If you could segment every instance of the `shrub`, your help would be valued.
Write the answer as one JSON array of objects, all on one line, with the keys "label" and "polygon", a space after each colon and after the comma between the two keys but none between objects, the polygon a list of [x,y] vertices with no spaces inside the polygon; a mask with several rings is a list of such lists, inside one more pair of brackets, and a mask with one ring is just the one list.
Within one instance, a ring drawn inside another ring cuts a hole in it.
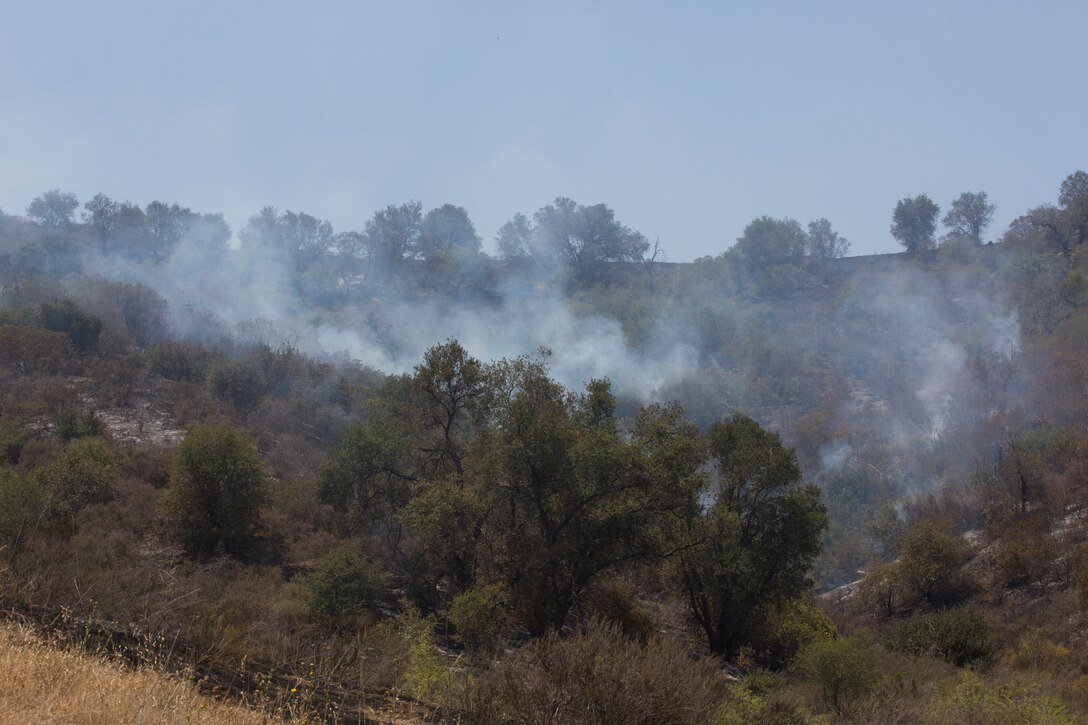
[{"label": "shrub", "polygon": [[7,464],[13,465],[18,463],[23,447],[28,437],[28,433],[25,427],[14,420],[0,419],[0,466]]},{"label": "shrub", "polygon": [[407,652],[399,684],[401,691],[411,697],[435,701],[447,694],[451,683],[450,671],[435,652],[434,633],[434,623],[430,619],[421,617],[414,608],[410,608],[398,618],[396,624],[407,646]]},{"label": "shrub", "polygon": [[509,654],[484,671],[467,690],[465,708],[476,723],[650,723],[673,724],[714,722],[727,694],[715,660],[694,660],[684,645],[656,636],[645,645],[626,639],[615,625],[593,622],[585,632],[565,638],[552,632]]},{"label": "shrub", "polygon": [[1065,646],[1047,639],[1037,632],[1033,632],[1024,637],[1010,655],[1011,662],[1016,668],[1024,670],[1029,669],[1059,671],[1065,667],[1071,654],[1071,650]]},{"label": "shrub", "polygon": [[189,555],[199,558],[209,558],[221,549],[226,553],[237,556],[248,551],[253,542],[262,504],[267,496],[263,466],[253,443],[239,430],[229,424],[215,426],[199,426],[192,429],[177,449],[174,470],[161,502],[161,520],[167,535],[181,545]]},{"label": "shrub", "polygon": [[935,656],[958,666],[978,665],[987,661],[994,655],[995,647],[988,625],[982,616],[963,608],[958,608],[914,615],[898,622],[885,629],[882,635],[882,641],[889,649],[910,654]]},{"label": "shrub", "polygon": [[452,601],[449,613],[449,619],[462,643],[471,650],[488,651],[498,646],[509,632],[510,624],[508,615],[503,605],[501,591],[494,588],[471,589],[460,594]]},{"label": "shrub", "polygon": [[22,549],[37,527],[44,519],[46,512],[46,493],[35,480],[20,476],[8,468],[0,466],[0,555],[9,561],[13,560]]},{"label": "shrub", "polygon": [[184,341],[167,341],[159,343],[152,347],[149,353],[150,369],[168,380],[190,382],[204,380],[211,358],[211,353],[203,346],[197,343]]},{"label": "shrub", "polygon": [[870,656],[866,653],[864,642],[857,638],[843,638],[832,640],[816,641],[804,649],[798,656],[797,667],[804,676],[818,686],[822,700],[840,714],[848,711],[855,699],[871,692],[879,682],[879,673]]},{"label": "shrub", "polygon": [[102,320],[98,316],[83,312],[72,300],[66,299],[58,303],[42,303],[39,308],[39,317],[45,329],[66,334],[75,349],[81,352],[89,351],[95,347],[103,327]]},{"label": "shrub", "polygon": [[776,666],[784,666],[794,659],[799,652],[814,642],[833,639],[836,635],[836,627],[829,618],[805,599],[799,599],[788,603],[767,617],[764,626],[765,631],[761,638],[761,655],[770,664]]},{"label": "shrub", "polygon": [[81,414],[71,407],[64,406],[56,416],[54,432],[61,441],[68,442],[78,438],[97,436],[102,436],[107,432],[101,420],[93,409]]},{"label": "shrub", "polygon": [[653,621],[650,611],[638,601],[633,584],[617,578],[602,582],[592,588],[588,597],[588,610],[591,616],[618,625],[625,636],[645,641],[653,630]]},{"label": "shrub", "polygon": [[907,535],[903,552],[897,566],[897,578],[909,598],[929,606],[956,601],[965,595],[968,587],[959,571],[969,556],[966,544],[952,533],[932,522],[923,521],[911,528]]},{"label": "shrub", "polygon": [[1057,562],[1060,558],[1059,543],[1051,536],[1050,527],[1043,512],[1032,512],[1028,515],[1021,517],[1005,531],[996,554],[996,574],[998,582],[1007,587],[1029,587],[1042,588],[1054,575]]},{"label": "shrub", "polygon": [[349,546],[340,548],[326,554],[319,561],[315,571],[306,578],[305,584],[310,610],[327,616],[356,615],[370,610],[383,593],[386,585],[386,574],[380,563]]},{"label": "shrub", "polygon": [[259,371],[251,361],[225,361],[212,368],[208,375],[210,393],[218,400],[229,403],[242,412],[247,412],[255,407],[264,393],[265,385]]},{"label": "shrub", "polygon": [[68,369],[72,353],[72,347],[67,335],[30,326],[20,325],[0,325],[0,364],[10,365],[22,372],[32,372],[37,371],[56,372]]},{"label": "shrub", "polygon": [[57,461],[37,471],[35,476],[41,486],[48,493],[48,508],[50,515],[58,517],[71,517],[87,504],[107,502],[113,498],[117,475],[116,459],[111,449],[101,438],[84,438],[72,442]]},{"label": "shrub", "polygon": [[1004,725],[1012,723],[1046,723],[1050,725],[1072,724],[1074,720],[1067,715],[1064,705],[1056,698],[1039,694],[1036,688],[1006,684],[996,686],[988,685],[975,673],[965,672],[958,682],[940,689],[935,693],[927,709],[927,715],[935,722],[954,722],[960,725]]}]

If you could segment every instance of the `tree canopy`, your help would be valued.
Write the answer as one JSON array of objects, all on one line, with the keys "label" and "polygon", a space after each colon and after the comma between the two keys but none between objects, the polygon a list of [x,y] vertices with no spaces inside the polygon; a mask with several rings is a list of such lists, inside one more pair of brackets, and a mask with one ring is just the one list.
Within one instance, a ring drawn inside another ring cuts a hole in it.
[{"label": "tree canopy", "polygon": [[505,259],[516,262],[529,262],[546,269],[564,268],[578,284],[587,284],[598,280],[605,263],[641,260],[649,245],[645,237],[617,221],[613,210],[604,204],[583,206],[568,198],[559,197],[535,213],[532,224],[523,214],[516,215],[500,229],[497,239],[500,254]]},{"label": "tree canopy", "polygon": [[955,238],[964,238],[973,240],[977,243],[981,242],[982,233],[989,225],[996,209],[995,205],[990,203],[986,191],[976,193],[968,192],[963,193],[953,201],[950,209],[942,218],[942,223],[949,231],[949,236]]},{"label": "tree canopy", "polygon": [[936,227],[939,208],[926,194],[904,198],[898,202],[893,213],[893,221],[890,229],[892,236],[912,254],[928,250],[934,248]]}]

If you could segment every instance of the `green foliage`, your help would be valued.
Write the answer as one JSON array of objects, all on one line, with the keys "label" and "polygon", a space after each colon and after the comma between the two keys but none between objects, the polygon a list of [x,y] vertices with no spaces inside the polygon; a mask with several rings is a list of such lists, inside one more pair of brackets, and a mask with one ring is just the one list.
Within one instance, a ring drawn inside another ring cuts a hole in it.
[{"label": "green foliage", "polygon": [[822,700],[841,714],[850,710],[855,701],[875,689],[880,677],[878,669],[866,650],[865,643],[856,637],[813,642],[798,655],[797,668],[811,681],[819,687]]},{"label": "green foliage", "polygon": [[38,314],[44,328],[52,331],[65,333],[75,349],[81,352],[87,352],[95,347],[103,327],[101,319],[80,309],[71,299],[65,299],[58,303],[41,303]]},{"label": "green foliage", "polygon": [[0,555],[10,562],[16,558],[36,530],[46,519],[48,502],[47,493],[35,478],[21,476],[6,466],[0,466]]},{"label": "green foliage", "polygon": [[516,263],[534,265],[550,271],[561,264],[578,284],[584,285],[597,281],[608,262],[641,260],[650,245],[643,235],[630,229],[616,220],[613,210],[604,204],[581,206],[569,198],[558,197],[550,204],[537,211],[532,225],[524,215],[517,215],[500,230],[498,241],[500,254],[506,259]]},{"label": "green foliage", "polygon": [[58,189],[52,189],[35,198],[27,208],[27,217],[32,220],[47,228],[59,228],[64,227],[71,223],[79,206],[78,200],[74,193],[68,192],[62,192]]},{"label": "green foliage", "polygon": [[957,608],[917,614],[888,626],[882,633],[882,642],[888,649],[915,655],[930,655],[959,666],[977,666],[990,660],[995,652],[996,646],[985,619],[979,614],[964,608]]},{"label": "green foliage", "polygon": [[909,254],[932,249],[935,243],[934,238],[939,208],[927,195],[923,194],[918,196],[905,198],[899,201],[893,213],[893,221],[890,232],[906,249]]},{"label": "green foliage", "polygon": [[770,612],[766,616],[762,624],[762,631],[757,638],[764,657],[775,664],[786,664],[793,660],[799,652],[814,642],[830,640],[836,637],[837,631],[833,621],[806,599],[798,598],[783,605],[779,610]]},{"label": "green foliage", "polygon": [[305,579],[309,607],[312,611],[328,616],[357,615],[371,610],[386,592],[387,575],[380,563],[351,546],[345,546],[332,551],[320,558],[315,571]]},{"label": "green foliage", "polygon": [[473,481],[487,515],[482,533],[496,553],[491,576],[507,585],[515,614],[534,635],[562,626],[577,597],[596,577],[626,562],[660,556],[685,513],[693,510],[700,483],[698,433],[675,408],[649,407],[637,418],[632,437],[625,437],[609,414],[611,393],[602,385],[583,398],[576,398],[549,377],[541,364],[524,362],[509,369],[509,397],[496,406],[494,427],[480,443],[482,458]]},{"label": "green foliage", "polygon": [[927,607],[956,601],[966,594],[967,584],[960,575],[960,569],[970,556],[967,545],[959,538],[940,525],[931,521],[920,521],[908,531],[901,556],[896,568],[896,578],[907,600],[919,602]]},{"label": "green foliage", "polygon": [[976,673],[964,672],[958,681],[941,688],[935,693],[927,709],[927,715],[935,721],[958,723],[962,725],[1006,725],[1014,723],[1036,723],[1048,725],[1071,725],[1077,721],[1070,717],[1061,701],[1051,696],[1039,694],[1038,687],[1010,684],[994,686],[986,683]]},{"label": "green foliage", "polygon": [[206,559],[221,550],[235,556],[244,554],[253,542],[261,507],[266,497],[266,485],[263,466],[253,443],[239,430],[227,423],[216,426],[199,426],[190,430],[176,452],[174,470],[161,502],[161,519],[166,533],[191,556]]},{"label": "green foliage", "polygon": [[451,482],[437,482],[424,485],[398,513],[397,520],[403,524],[411,539],[407,547],[411,557],[410,575],[407,583],[408,595],[418,606],[429,609],[438,607],[449,593],[456,594],[473,587],[475,583],[477,550],[483,526],[482,513],[477,499],[461,486]]},{"label": "green foliage", "polygon": [[106,427],[93,409],[80,413],[70,407],[64,406],[56,416],[54,433],[62,441],[67,442],[79,438],[101,436],[106,433]]},{"label": "green foliage", "polygon": [[39,484],[48,494],[48,510],[53,517],[71,517],[87,504],[102,503],[112,499],[118,474],[115,454],[102,438],[81,438],[71,442],[58,460],[34,473]]},{"label": "green foliage", "polygon": [[1068,647],[1048,639],[1038,632],[1032,632],[1023,638],[1017,646],[1009,655],[1012,665],[1019,669],[1047,670],[1057,672],[1061,671],[1068,666],[1069,659],[1072,652]]},{"label": "green foliage", "polygon": [[359,519],[374,522],[386,519],[400,509],[408,500],[408,482],[414,479],[408,467],[408,442],[404,422],[391,415],[382,415],[347,429],[318,472],[318,499],[339,511],[348,512]]},{"label": "green foliage", "polygon": [[72,357],[73,349],[67,335],[28,325],[8,325],[0,324],[0,364],[10,365],[17,370],[25,373],[42,371],[53,372],[65,369],[67,361]]},{"label": "green foliage", "polygon": [[772,294],[790,291],[799,287],[805,278],[801,265],[806,253],[807,237],[801,225],[795,219],[775,219],[764,215],[748,224],[727,257],[735,262],[741,278],[752,285],[755,292],[766,294]]},{"label": "green foliage", "polygon": [[194,382],[204,379],[211,361],[211,353],[203,346],[195,342],[183,341],[164,341],[153,346],[149,352],[150,369],[168,380]]},{"label": "green foliage", "polygon": [[251,360],[226,360],[212,367],[208,376],[210,393],[218,400],[229,403],[241,412],[247,412],[256,407],[265,391],[266,384],[259,370]]},{"label": "green foliage", "polygon": [[471,589],[461,593],[453,599],[449,612],[449,621],[454,626],[458,639],[471,650],[488,652],[501,645],[510,632],[510,623],[504,601],[505,595],[497,586],[481,589]]},{"label": "green foliage", "polygon": [[980,243],[983,230],[990,225],[996,207],[989,202],[987,193],[984,191],[976,193],[968,192],[963,193],[953,201],[950,210],[942,217],[942,222],[949,230],[949,235],[953,237],[970,239],[976,244]]},{"label": "green foliage", "polygon": [[410,608],[396,619],[395,625],[407,645],[407,653],[399,685],[402,692],[410,697],[434,701],[442,698],[451,685],[451,672],[435,650],[434,625],[432,620],[419,616],[418,612]]},{"label": "green foliage", "polygon": [[0,467],[18,463],[22,450],[29,436],[27,428],[15,420],[0,417]]},{"label": "green foliage", "polygon": [[783,446],[778,434],[765,431],[753,419],[737,414],[712,426],[707,438],[717,473],[707,509],[690,523],[691,545],[681,551],[678,572],[696,623],[702,628],[712,651],[734,657],[743,645],[756,644],[762,619],[781,605],[800,596],[810,585],[806,575],[819,551],[822,534],[826,526],[826,513],[815,487],[801,483],[801,473],[793,452]]}]

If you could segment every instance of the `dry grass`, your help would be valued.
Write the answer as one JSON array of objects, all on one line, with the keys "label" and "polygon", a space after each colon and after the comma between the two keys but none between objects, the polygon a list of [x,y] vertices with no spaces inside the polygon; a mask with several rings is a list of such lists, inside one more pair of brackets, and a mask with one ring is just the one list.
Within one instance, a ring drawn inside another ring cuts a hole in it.
[{"label": "dry grass", "polygon": [[24,627],[13,624],[0,624],[0,671],[5,673],[4,687],[0,689],[0,724],[53,723],[220,723],[230,725],[283,722],[252,710],[201,695],[193,685],[171,676],[148,669],[130,670],[85,654],[53,648]]}]

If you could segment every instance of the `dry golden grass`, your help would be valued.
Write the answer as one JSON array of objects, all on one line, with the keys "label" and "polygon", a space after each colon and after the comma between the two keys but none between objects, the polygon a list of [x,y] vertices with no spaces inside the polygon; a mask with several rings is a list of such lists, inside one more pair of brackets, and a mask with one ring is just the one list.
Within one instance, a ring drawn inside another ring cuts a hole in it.
[{"label": "dry golden grass", "polygon": [[79,724],[102,723],[201,723],[235,725],[283,722],[252,710],[201,695],[192,684],[153,670],[130,670],[83,653],[63,650],[50,646],[23,626],[0,623],[0,672],[4,673],[4,685],[0,690],[0,724],[52,723]]}]

